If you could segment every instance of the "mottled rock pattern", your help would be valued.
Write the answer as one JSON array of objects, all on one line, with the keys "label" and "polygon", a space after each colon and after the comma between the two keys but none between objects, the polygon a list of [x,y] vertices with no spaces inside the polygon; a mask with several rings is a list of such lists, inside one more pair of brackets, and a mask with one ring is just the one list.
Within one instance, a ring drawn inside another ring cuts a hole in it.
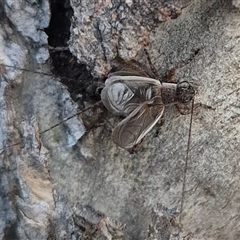
[{"label": "mottled rock pattern", "polygon": [[93,69],[93,74],[100,76],[105,75],[111,70],[111,61],[118,56],[126,60],[134,59],[138,54],[142,52],[144,46],[150,45],[150,34],[159,24],[168,20],[176,18],[181,14],[182,10],[192,2],[191,0],[171,1],[148,0],[143,3],[139,3],[131,0],[123,1],[111,0],[113,1],[92,1],[86,0],[82,1],[76,0],[71,0],[74,13],[72,21],[71,37],[69,43],[70,50],[76,57]]},{"label": "mottled rock pattern", "polygon": [[[47,47],[47,37],[43,30],[50,22],[48,1],[14,1],[6,0],[1,2],[0,59],[0,80],[0,239],[6,239],[130,239],[192,239],[239,239],[239,155],[239,108],[240,13],[236,1],[198,0],[189,5],[187,0],[181,8],[181,14],[175,19],[160,19],[160,15],[137,15],[143,22],[129,14],[125,19],[127,28],[121,23],[115,35],[119,41],[111,42],[108,34],[104,35],[104,29],[112,29],[112,23],[104,13],[109,8],[102,3],[97,8],[90,2],[71,1],[74,16],[70,42],[72,51],[78,60],[88,64],[95,75],[102,76],[109,70],[111,61],[116,55],[115,48],[119,46],[121,56],[127,59],[135,58],[147,62],[142,49],[147,47],[154,64],[163,80],[170,70],[175,68],[175,80],[190,80],[198,92],[195,102],[200,102],[213,106],[215,110],[199,108],[194,111],[189,162],[187,172],[184,199],[182,193],[183,179],[190,115],[182,116],[172,107],[167,108],[164,115],[165,123],[160,129],[155,129],[148,134],[139,152],[133,155],[117,147],[111,140],[112,126],[119,122],[119,118],[108,113],[98,101],[96,96],[90,94],[96,81],[87,71],[83,65],[78,66],[68,54],[60,53],[75,68],[85,73],[74,72],[74,81],[71,77],[57,78],[51,75]],[[112,11],[123,15],[126,8],[131,9],[132,1],[126,1],[123,8],[119,5],[119,11],[112,0]],[[98,16],[99,25],[95,25],[90,15],[83,15],[89,7],[94,17]],[[76,34],[82,31],[84,27],[86,39],[77,41]],[[53,128],[52,127],[80,110],[81,114],[74,117]],[[36,73],[6,67],[6,65],[29,69]],[[183,212],[179,223],[179,210],[183,200]],[[58,66],[68,72],[66,63]],[[87,25],[77,25],[85,18]],[[138,12],[145,8],[144,4],[139,9],[135,6]],[[151,17],[159,19],[155,23]],[[45,76],[36,72],[46,72]],[[94,36],[87,42],[88,36]],[[103,48],[108,50],[103,55]],[[141,32],[141,24],[145,30]],[[140,35],[136,37],[136,29]]]}]

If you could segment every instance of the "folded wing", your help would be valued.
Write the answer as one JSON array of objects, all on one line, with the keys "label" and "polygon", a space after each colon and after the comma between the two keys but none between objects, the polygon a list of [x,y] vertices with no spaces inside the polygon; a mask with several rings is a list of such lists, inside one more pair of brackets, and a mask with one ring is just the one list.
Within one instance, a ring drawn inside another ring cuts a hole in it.
[{"label": "folded wing", "polygon": [[150,78],[137,76],[133,76],[115,75],[112,74],[105,82],[105,86],[101,93],[101,98],[103,103],[108,110],[115,114],[124,115],[128,115],[132,112],[143,103],[147,101],[160,94],[161,88],[161,84],[158,80]]},{"label": "folded wing", "polygon": [[134,110],[132,111],[130,115],[123,120],[114,128],[112,136],[113,141],[118,145],[123,148],[130,150],[136,146],[154,126],[160,118],[164,110],[164,105],[162,101],[161,96],[157,96],[143,103]]}]

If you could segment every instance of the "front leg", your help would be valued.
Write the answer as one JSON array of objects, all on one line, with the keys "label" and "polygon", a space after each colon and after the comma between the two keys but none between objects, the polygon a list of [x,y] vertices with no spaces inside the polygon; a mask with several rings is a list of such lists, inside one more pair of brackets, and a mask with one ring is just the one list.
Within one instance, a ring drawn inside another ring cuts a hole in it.
[{"label": "front leg", "polygon": [[[191,113],[192,111],[192,102],[190,102],[186,104],[176,103],[175,106],[177,110],[178,110],[181,115],[186,115]],[[214,110],[215,110],[215,108],[211,106],[201,103],[195,103],[193,107],[193,111],[200,107],[207,109]]]}]

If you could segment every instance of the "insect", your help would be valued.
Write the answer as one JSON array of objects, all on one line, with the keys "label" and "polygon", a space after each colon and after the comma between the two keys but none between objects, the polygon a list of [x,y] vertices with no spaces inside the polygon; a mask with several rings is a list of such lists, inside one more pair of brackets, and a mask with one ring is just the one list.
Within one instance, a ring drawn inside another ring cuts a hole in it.
[{"label": "insect", "polygon": [[112,136],[113,141],[119,146],[131,152],[135,150],[149,131],[151,130],[161,117],[164,111],[165,106],[180,103],[187,103],[192,100],[195,95],[195,91],[191,84],[186,81],[178,83],[164,83],[152,78],[132,75],[128,72],[120,71],[109,75],[105,82],[105,85],[101,93],[101,99],[105,107],[114,114],[126,116],[123,120],[117,124],[113,131]]},{"label": "insect", "polygon": [[[132,71],[133,64],[131,67],[131,71],[117,71],[108,75],[101,93],[101,98],[102,102],[107,109],[114,114],[121,115],[125,117],[114,129],[112,135],[113,141],[119,146],[131,152],[135,152],[145,136],[154,126],[162,116],[165,106],[178,103],[186,103],[192,100],[195,94],[194,88],[186,81],[179,83],[162,83],[151,76],[149,72],[139,70],[139,66],[135,66],[137,71]],[[83,112],[85,109],[65,119],[61,122],[41,132],[41,134],[56,127],[62,123]],[[144,76],[137,75],[139,74]]]}]

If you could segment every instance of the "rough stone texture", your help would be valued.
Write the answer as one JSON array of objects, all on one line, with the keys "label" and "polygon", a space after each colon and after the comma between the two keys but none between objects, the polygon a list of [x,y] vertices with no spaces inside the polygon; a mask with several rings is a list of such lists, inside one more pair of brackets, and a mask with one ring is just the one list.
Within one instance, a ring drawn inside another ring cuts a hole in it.
[{"label": "rough stone texture", "polygon": [[233,0],[232,3],[235,7],[240,8],[240,1],[238,0]]},{"label": "rough stone texture", "polygon": [[[0,239],[22,239],[180,239],[229,239],[234,240],[240,238],[239,223],[240,212],[239,205],[239,124],[240,108],[239,104],[240,14],[236,1],[198,0],[189,5],[184,1],[182,12],[176,19],[167,19],[153,23],[142,14],[143,27],[147,29],[147,41],[142,41],[134,35],[137,20],[130,15],[127,19],[124,34],[115,32],[120,42],[112,44],[108,41],[111,37],[101,38],[103,31],[97,32],[98,27],[106,21],[112,29],[112,22],[103,14],[108,8],[102,3],[94,9],[92,18],[85,16],[92,24],[98,16],[100,25],[77,25],[81,19],[84,7],[91,10],[92,3],[72,1],[72,5],[74,17],[70,42],[72,51],[79,61],[86,62],[96,76],[102,76],[110,67],[110,60],[115,57],[114,46],[121,46],[120,56],[130,59],[135,58],[147,62],[143,52],[146,43],[150,43],[148,50],[154,65],[163,79],[171,69],[175,69],[175,80],[185,79],[191,81],[198,91],[195,102],[200,102],[213,106],[215,110],[198,108],[194,111],[191,140],[190,156],[187,170],[185,194],[182,194],[183,179],[190,115],[181,116],[174,107],[167,107],[164,114],[165,122],[161,129],[156,128],[147,135],[139,152],[133,155],[117,147],[111,140],[112,128],[120,119],[109,114],[97,100],[97,96],[91,94],[96,80],[87,73],[84,65],[77,65],[76,59],[65,52],[59,54],[53,65],[58,68],[61,78],[37,72],[50,73],[50,63],[46,61],[49,56],[47,49],[47,37],[43,30],[49,23],[49,6],[47,1],[15,1],[5,0],[0,3],[1,26],[0,31],[0,63],[31,70],[36,73],[11,68],[1,65],[0,72],[0,202]],[[95,36],[89,47],[101,46],[99,52],[91,53],[83,50],[87,39],[78,40],[84,46],[75,45],[76,32],[80,33],[84,29],[86,36]],[[51,127],[77,112],[77,107],[89,109],[55,127]],[[123,9],[112,4],[112,12],[124,14]],[[183,209],[180,224],[178,217],[182,201]],[[62,55],[71,68],[59,61]],[[109,54],[102,54],[103,46],[109,48]],[[126,1],[125,5],[131,9],[132,1]],[[71,19],[70,10],[64,17]],[[66,3],[65,10],[70,9],[70,5]],[[174,1],[165,1],[167,5]],[[71,73],[71,77],[62,74]],[[142,3],[140,10],[146,6]]]},{"label": "rough stone texture", "polygon": [[98,76],[105,75],[111,70],[111,61],[119,56],[126,60],[133,59],[142,51],[143,47],[149,45],[149,38],[150,34],[160,23],[172,18],[177,18],[177,16],[181,14],[182,9],[192,2],[191,0],[172,1],[158,0],[148,0],[141,4],[132,0],[122,1],[115,0],[101,1],[86,0],[82,1],[76,0],[71,0],[74,13],[72,21],[71,36],[69,43],[71,52],[79,59],[93,69],[92,73]]}]

